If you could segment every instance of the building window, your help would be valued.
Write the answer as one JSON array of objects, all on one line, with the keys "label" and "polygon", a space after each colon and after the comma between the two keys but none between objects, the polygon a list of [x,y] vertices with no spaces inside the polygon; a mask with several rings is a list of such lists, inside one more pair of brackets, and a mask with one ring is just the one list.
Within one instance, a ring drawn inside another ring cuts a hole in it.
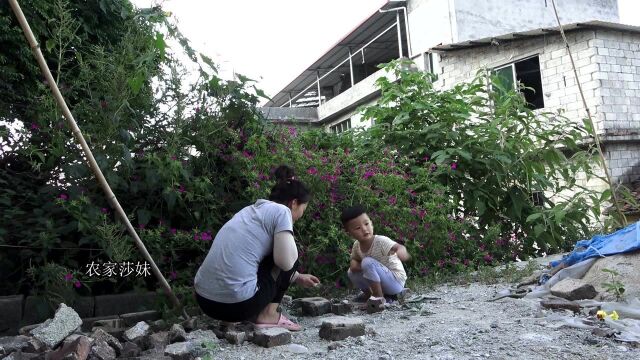
[{"label": "building window", "polygon": [[431,73],[433,74],[435,73],[434,68],[434,57],[433,53],[427,52],[425,53],[424,54],[424,66],[425,72]]},{"label": "building window", "polygon": [[338,134],[348,130],[351,129],[351,119],[349,118],[334,125],[330,127],[330,131],[335,134]]},{"label": "building window", "polygon": [[543,207],[546,200],[546,198],[543,191],[533,191],[531,195],[531,199],[533,203],[534,206]]},{"label": "building window", "polygon": [[517,83],[523,86],[522,92],[529,108],[533,110],[543,108],[544,104],[542,88],[542,84],[539,59],[537,56],[529,58],[494,69],[495,74],[500,78],[505,88],[517,88]]}]

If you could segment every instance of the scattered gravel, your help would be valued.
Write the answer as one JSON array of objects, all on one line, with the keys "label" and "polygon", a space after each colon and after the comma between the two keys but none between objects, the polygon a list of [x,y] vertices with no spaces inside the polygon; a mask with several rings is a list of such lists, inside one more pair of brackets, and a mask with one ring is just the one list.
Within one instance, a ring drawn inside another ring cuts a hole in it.
[{"label": "scattered gravel", "polygon": [[[466,286],[443,285],[432,291],[422,292],[427,297],[440,299],[414,304],[414,310],[395,306],[380,313],[370,314],[359,311],[349,315],[363,319],[366,326],[367,335],[335,342],[319,339],[319,328],[324,318],[334,316],[330,314],[317,317],[297,317],[304,330],[292,333],[292,343],[300,346],[282,346],[271,348],[262,348],[250,343],[239,346],[222,341],[215,355],[215,359],[337,359],[341,360],[354,359],[537,359],[625,359],[640,358],[640,349],[628,344],[591,334],[590,330],[570,328],[551,328],[558,324],[546,317],[552,311],[540,309],[538,299],[520,299],[506,298],[493,302],[486,301],[508,285],[483,285],[474,283]],[[330,343],[335,350],[329,350]]]}]

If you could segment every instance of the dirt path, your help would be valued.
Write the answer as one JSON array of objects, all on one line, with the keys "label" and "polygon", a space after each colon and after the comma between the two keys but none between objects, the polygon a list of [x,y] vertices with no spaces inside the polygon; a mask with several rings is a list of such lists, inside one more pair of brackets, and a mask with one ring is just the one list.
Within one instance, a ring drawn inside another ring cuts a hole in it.
[{"label": "dirt path", "polygon": [[640,348],[591,334],[591,330],[568,328],[553,328],[557,323],[547,317],[552,312],[540,309],[538,300],[504,298],[495,302],[486,302],[507,285],[484,285],[475,283],[467,286],[443,285],[431,291],[415,292],[440,299],[423,302],[422,313],[414,309],[391,309],[372,315],[360,312],[349,315],[363,319],[367,329],[367,336],[335,342],[341,345],[334,350],[327,350],[331,342],[320,339],[318,333],[323,318],[331,315],[316,317],[298,317],[299,322],[304,326],[304,330],[293,334],[292,343],[297,345],[288,345],[267,349],[248,343],[241,346],[235,346],[222,341],[215,357],[221,359],[341,359],[526,359],[640,359]]}]

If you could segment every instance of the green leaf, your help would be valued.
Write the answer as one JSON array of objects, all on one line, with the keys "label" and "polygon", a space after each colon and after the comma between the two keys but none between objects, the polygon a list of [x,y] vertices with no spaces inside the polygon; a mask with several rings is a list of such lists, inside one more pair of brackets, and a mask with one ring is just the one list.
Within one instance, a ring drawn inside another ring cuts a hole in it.
[{"label": "green leaf", "polygon": [[137,215],[138,223],[141,224],[145,225],[148,224],[148,223],[151,218],[151,212],[145,209],[140,209],[137,211]]},{"label": "green leaf", "polygon": [[542,217],[544,215],[541,213],[536,213],[529,215],[526,220],[526,223],[529,223]]},{"label": "green leaf", "polygon": [[128,79],[128,84],[130,88],[134,94],[138,94],[144,83],[144,78],[141,73],[137,73],[133,78]]},{"label": "green leaf", "polygon": [[56,44],[55,39],[47,39],[45,45],[46,43],[46,47],[47,51],[51,52],[51,51],[55,46]]},{"label": "green leaf", "polygon": [[159,52],[161,57],[164,57],[165,53],[166,45],[163,34],[158,32],[156,34],[155,42],[154,40],[154,45]]},{"label": "green leaf", "polygon": [[534,233],[536,237],[539,237],[546,229],[546,227],[542,224],[537,224],[534,228]]},{"label": "green leaf", "polygon": [[607,189],[605,190],[604,190],[600,197],[600,202],[607,201],[608,201],[611,199],[612,195],[611,189]]}]

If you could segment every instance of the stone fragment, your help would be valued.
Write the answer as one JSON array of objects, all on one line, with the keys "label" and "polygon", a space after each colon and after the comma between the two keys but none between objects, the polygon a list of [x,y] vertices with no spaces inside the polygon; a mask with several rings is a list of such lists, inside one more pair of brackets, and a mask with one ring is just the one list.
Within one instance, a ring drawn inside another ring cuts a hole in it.
[{"label": "stone fragment", "polygon": [[132,326],[142,321],[149,323],[160,319],[161,315],[158,311],[154,310],[148,310],[150,311],[145,311],[125,314],[121,314],[120,317],[123,320],[127,327]]},{"label": "stone fragment", "polygon": [[115,359],[117,355],[115,350],[109,346],[107,342],[102,340],[96,340],[91,348],[91,351],[89,357],[90,359],[101,360],[111,360]]},{"label": "stone fragment", "polygon": [[115,350],[117,355],[121,354],[123,346],[119,340],[110,334],[105,331],[101,328],[97,328],[92,334],[91,337],[96,340],[101,340],[107,343],[111,347]]},{"label": "stone fragment", "polygon": [[28,336],[31,332],[33,330],[43,324],[31,324],[33,325],[28,325],[20,328],[19,331],[19,335],[21,335]]},{"label": "stone fragment", "polygon": [[26,336],[20,335],[18,336],[14,336],[0,337],[0,356],[5,356],[10,354],[15,351],[24,350],[28,348],[30,338]]},{"label": "stone fragment", "polygon": [[309,351],[310,350],[306,347],[302,345],[298,344],[292,344],[294,343],[287,345],[286,350],[293,353],[299,354],[308,353]]},{"label": "stone fragment", "polygon": [[184,329],[188,332],[192,331],[198,328],[198,320],[196,317],[192,317],[182,322],[181,325]]},{"label": "stone fragment", "polygon": [[138,343],[142,341],[146,337],[150,334],[150,327],[146,322],[142,321],[124,332],[124,340]]},{"label": "stone fragment", "polygon": [[383,311],[385,308],[385,302],[384,298],[379,298],[375,299],[371,298],[367,300],[367,305],[366,307],[369,314]]},{"label": "stone fragment", "polygon": [[31,331],[34,337],[42,342],[51,348],[53,348],[64,340],[68,335],[72,334],[75,330],[81,326],[82,321],[78,314],[71,308],[62,303],[61,304],[56,311],[53,319],[49,319],[39,326]]},{"label": "stone fragment", "polygon": [[184,342],[179,342],[166,346],[164,351],[164,355],[169,357],[173,360],[192,360],[197,357],[201,357],[211,351],[206,349],[201,344],[196,341],[188,341]]},{"label": "stone fragment", "polygon": [[284,295],[280,303],[281,305],[285,306],[289,306],[292,302],[293,301],[292,297],[288,295]]},{"label": "stone fragment", "polygon": [[348,314],[352,312],[352,306],[348,303],[341,303],[343,302],[335,304],[331,304],[331,313],[335,314],[336,315],[341,315]]},{"label": "stone fragment", "polygon": [[160,348],[164,349],[165,346],[169,344],[169,336],[168,332],[160,332],[152,334],[149,337],[149,345],[148,343],[149,348]]},{"label": "stone fragment", "polygon": [[186,332],[184,328],[179,324],[173,324],[169,332],[169,343],[182,342],[186,340],[187,333]]},{"label": "stone fragment", "polygon": [[141,352],[142,351],[140,347],[136,344],[132,342],[125,342],[123,346],[122,344],[121,357],[126,358],[137,357]]},{"label": "stone fragment", "polygon": [[331,303],[327,299],[319,297],[310,297],[308,298],[304,298],[300,299],[303,314],[310,316],[319,316],[330,312],[331,308]]},{"label": "stone fragment", "polygon": [[267,348],[283,345],[289,344],[291,341],[291,334],[288,330],[283,328],[274,327],[272,328],[265,328],[257,329],[254,334],[253,342],[258,345]]},{"label": "stone fragment", "polygon": [[592,334],[597,336],[606,337],[613,337],[617,332],[617,330],[608,328],[595,328],[592,330]]},{"label": "stone fragment", "polygon": [[[41,353],[46,351],[47,349],[47,345],[43,343],[43,342],[39,340],[34,338],[30,338],[28,342],[28,346],[25,350],[26,352],[31,353]],[[75,335],[70,335],[67,339],[73,336]]]},{"label": "stone fragment", "polygon": [[331,342],[328,346],[328,350],[330,351],[335,350],[343,346],[344,345],[338,342]]},{"label": "stone fragment", "polygon": [[568,278],[559,282],[553,286],[550,290],[552,295],[560,297],[569,300],[592,299],[598,294],[594,286],[577,279]]},{"label": "stone fragment", "polygon": [[578,303],[564,299],[553,299],[549,300],[542,300],[540,303],[543,308],[550,309],[565,309],[570,310],[576,313],[580,312],[581,307]]},{"label": "stone fragment", "polygon": [[63,346],[56,350],[47,354],[46,357],[47,360],[86,360],[91,350],[92,340],[85,336],[79,336],[74,338],[75,340],[66,342]]},{"label": "stone fragment", "polygon": [[322,322],[319,333],[320,338],[332,341],[342,340],[348,337],[356,337],[365,335],[365,327],[364,323],[361,319],[338,316],[324,319]]},{"label": "stone fragment", "polygon": [[236,345],[242,345],[247,338],[247,336],[245,332],[235,331],[228,331],[225,335],[225,339],[230,343]]}]

